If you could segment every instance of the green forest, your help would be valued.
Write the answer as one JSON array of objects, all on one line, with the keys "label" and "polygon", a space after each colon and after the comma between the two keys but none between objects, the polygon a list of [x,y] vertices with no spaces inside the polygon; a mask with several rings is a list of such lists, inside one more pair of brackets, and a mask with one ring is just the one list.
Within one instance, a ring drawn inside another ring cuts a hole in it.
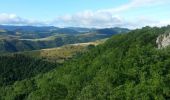
[{"label": "green forest", "polygon": [[0,56],[0,99],[3,100],[169,100],[170,98],[170,48],[168,47],[161,49],[157,48],[156,40],[158,36],[167,32],[170,30],[170,26],[160,28],[156,27],[145,27],[141,29],[137,29],[124,34],[118,34],[114,35],[104,43],[96,46],[89,47],[88,52],[80,53],[76,56],[72,57],[72,59],[65,61],[61,64],[49,62],[36,58],[32,57],[28,57],[21,54],[16,55]]}]

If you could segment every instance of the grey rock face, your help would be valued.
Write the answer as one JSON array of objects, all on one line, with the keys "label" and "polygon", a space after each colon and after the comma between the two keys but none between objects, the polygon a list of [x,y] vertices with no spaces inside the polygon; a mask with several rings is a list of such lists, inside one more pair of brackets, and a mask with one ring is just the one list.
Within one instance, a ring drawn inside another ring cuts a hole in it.
[{"label": "grey rock face", "polygon": [[158,49],[161,49],[166,47],[170,45],[170,33],[166,34],[164,34],[159,36],[156,41],[157,45],[158,45]]}]

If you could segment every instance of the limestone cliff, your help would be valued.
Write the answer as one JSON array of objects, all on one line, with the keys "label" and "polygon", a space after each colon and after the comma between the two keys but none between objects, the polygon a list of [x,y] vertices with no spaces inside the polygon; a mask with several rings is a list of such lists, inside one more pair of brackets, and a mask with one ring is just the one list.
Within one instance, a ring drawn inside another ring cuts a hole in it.
[{"label": "limestone cliff", "polygon": [[158,49],[164,48],[170,45],[170,33],[165,33],[167,34],[163,34],[158,37],[156,41],[157,45],[158,45]]}]

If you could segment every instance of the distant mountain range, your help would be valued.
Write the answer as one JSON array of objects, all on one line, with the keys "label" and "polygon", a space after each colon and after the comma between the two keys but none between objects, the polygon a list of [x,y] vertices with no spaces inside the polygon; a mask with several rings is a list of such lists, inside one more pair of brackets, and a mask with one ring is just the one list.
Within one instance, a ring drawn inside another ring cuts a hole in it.
[{"label": "distant mountain range", "polygon": [[33,32],[38,31],[43,31],[41,32],[48,31],[53,29],[57,29],[57,27],[51,26],[40,26],[42,27],[34,26],[16,26],[4,25],[0,25],[0,29],[2,29],[10,31],[29,31],[30,32],[35,31]]},{"label": "distant mountain range", "polygon": [[110,32],[112,35],[114,31],[116,34],[117,32],[121,33],[122,32],[126,32],[130,30],[126,28],[121,28],[117,27],[113,28],[104,28],[100,29],[94,28],[90,28],[74,27],[70,27],[62,28],[51,26],[20,26],[4,25],[0,25],[0,30],[14,31],[21,32],[49,32],[64,33],[69,33],[67,34],[71,33],[69,34],[74,33],[74,34],[79,33],[85,33],[93,31],[105,32],[107,32],[105,33]]},{"label": "distant mountain range", "polygon": [[9,52],[28,51],[41,49],[57,47],[67,44],[70,44],[88,42],[95,41],[101,39],[108,38],[115,34],[124,33],[126,33],[130,31],[129,29],[123,28],[117,28],[119,27],[113,28],[106,28],[102,29],[88,28],[72,27],[64,28],[60,28],[52,26],[43,26],[39,27],[35,26],[12,26],[0,25],[0,52]]}]

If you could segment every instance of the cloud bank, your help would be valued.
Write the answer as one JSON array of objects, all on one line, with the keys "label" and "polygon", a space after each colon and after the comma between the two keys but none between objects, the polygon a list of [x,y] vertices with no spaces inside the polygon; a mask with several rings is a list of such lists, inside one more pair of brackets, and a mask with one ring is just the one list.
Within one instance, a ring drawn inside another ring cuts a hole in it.
[{"label": "cloud bank", "polygon": [[18,16],[14,14],[9,14],[3,13],[1,14],[0,15],[0,24],[9,25],[44,25],[48,24],[44,22],[46,21],[44,21],[32,20],[23,18]]},{"label": "cloud bank", "polygon": [[84,11],[73,14],[68,14],[61,16],[57,16],[55,19],[42,21],[23,18],[14,14],[5,14],[7,13],[0,14],[0,24],[15,25],[52,25],[62,27],[74,26],[77,27],[95,27],[99,28],[108,27],[123,27],[134,28],[141,27],[146,25],[155,26],[161,26],[169,24],[170,20],[168,21],[160,21],[154,20],[151,18],[135,18],[135,21],[130,21],[126,19],[121,16],[119,16],[119,13],[122,13],[128,10],[141,7],[151,6],[164,4],[170,2],[169,0],[129,0],[131,1],[127,3],[118,7],[109,9],[103,9],[95,11]]}]

